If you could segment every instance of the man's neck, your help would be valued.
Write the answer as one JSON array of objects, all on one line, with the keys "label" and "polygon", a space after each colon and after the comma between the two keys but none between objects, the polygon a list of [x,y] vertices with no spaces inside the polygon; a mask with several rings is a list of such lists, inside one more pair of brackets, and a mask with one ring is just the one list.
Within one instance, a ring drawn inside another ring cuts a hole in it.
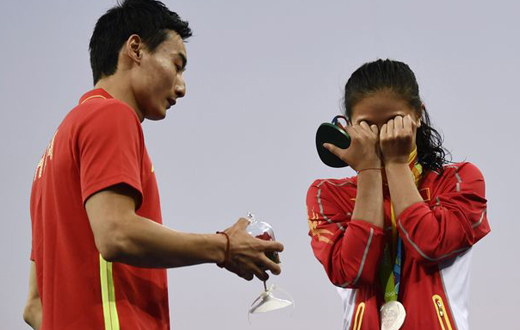
[{"label": "man's neck", "polygon": [[127,104],[134,110],[138,117],[141,122],[144,120],[144,116],[138,107],[133,93],[131,84],[129,83],[130,79],[127,77],[122,77],[115,74],[101,79],[96,83],[95,88],[102,88],[114,98],[119,100]]}]

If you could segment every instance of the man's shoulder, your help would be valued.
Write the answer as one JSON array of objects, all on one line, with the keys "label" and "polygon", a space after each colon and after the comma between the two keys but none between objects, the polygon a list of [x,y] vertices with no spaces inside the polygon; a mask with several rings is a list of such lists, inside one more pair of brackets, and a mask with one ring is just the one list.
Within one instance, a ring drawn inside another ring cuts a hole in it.
[{"label": "man's shoulder", "polygon": [[60,127],[70,127],[74,132],[83,127],[90,127],[109,128],[112,126],[119,126],[122,124],[141,129],[140,121],[133,109],[125,103],[117,99],[108,99],[98,98],[89,100],[86,102],[78,104],[77,106],[70,110],[61,123]]},{"label": "man's shoulder", "polygon": [[75,115],[76,118],[80,119],[85,118],[89,118],[93,116],[100,116],[109,118],[118,117],[122,117],[120,116],[135,118],[138,122],[138,118],[133,109],[128,105],[120,100],[111,98],[109,99],[96,98],[83,103],[78,104],[70,113]]}]

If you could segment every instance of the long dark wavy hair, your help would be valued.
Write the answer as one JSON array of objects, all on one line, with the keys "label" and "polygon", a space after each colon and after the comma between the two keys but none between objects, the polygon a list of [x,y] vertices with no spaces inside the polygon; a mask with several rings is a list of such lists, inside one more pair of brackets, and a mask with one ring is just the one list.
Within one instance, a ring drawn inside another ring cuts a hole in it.
[{"label": "long dark wavy hair", "polygon": [[356,70],[351,76],[345,85],[344,102],[344,108],[346,117],[350,120],[352,113],[352,108],[363,98],[380,91],[390,91],[407,102],[421,117],[421,125],[418,129],[416,135],[416,141],[418,152],[418,160],[425,170],[442,171],[443,165],[449,162],[447,158],[450,154],[442,145],[443,139],[440,133],[432,127],[429,115],[419,95],[419,87],[415,75],[408,65],[402,62],[387,59],[387,60],[377,60],[377,61],[366,63]]}]

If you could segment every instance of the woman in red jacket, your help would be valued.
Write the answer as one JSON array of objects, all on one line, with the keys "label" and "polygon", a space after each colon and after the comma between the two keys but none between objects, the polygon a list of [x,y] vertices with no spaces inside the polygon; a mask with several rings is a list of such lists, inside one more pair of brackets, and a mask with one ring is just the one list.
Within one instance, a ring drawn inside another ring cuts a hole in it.
[{"label": "woman in red jacket", "polygon": [[309,189],[307,199],[311,243],[316,258],[320,261],[333,284],[337,286],[345,304],[344,329],[360,330],[389,329],[418,330],[428,329],[459,330],[468,329],[468,302],[471,247],[491,230],[487,221],[484,179],[479,170],[470,163],[447,163],[440,134],[431,127],[428,113],[420,98],[418,85],[413,72],[405,63],[389,60],[378,60],[363,65],[352,74],[345,87],[344,106],[349,125],[345,127],[351,138],[351,146],[345,150],[326,143],[326,148],[352,167],[358,176],[340,179],[316,180]]}]

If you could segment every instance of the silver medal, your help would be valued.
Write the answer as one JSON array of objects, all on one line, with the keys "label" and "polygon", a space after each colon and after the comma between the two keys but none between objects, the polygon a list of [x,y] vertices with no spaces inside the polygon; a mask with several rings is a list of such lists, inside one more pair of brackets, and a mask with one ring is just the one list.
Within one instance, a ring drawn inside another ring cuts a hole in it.
[{"label": "silver medal", "polygon": [[382,306],[380,311],[381,319],[381,330],[399,330],[403,324],[406,317],[406,312],[404,306],[400,302],[396,301],[389,301]]}]

